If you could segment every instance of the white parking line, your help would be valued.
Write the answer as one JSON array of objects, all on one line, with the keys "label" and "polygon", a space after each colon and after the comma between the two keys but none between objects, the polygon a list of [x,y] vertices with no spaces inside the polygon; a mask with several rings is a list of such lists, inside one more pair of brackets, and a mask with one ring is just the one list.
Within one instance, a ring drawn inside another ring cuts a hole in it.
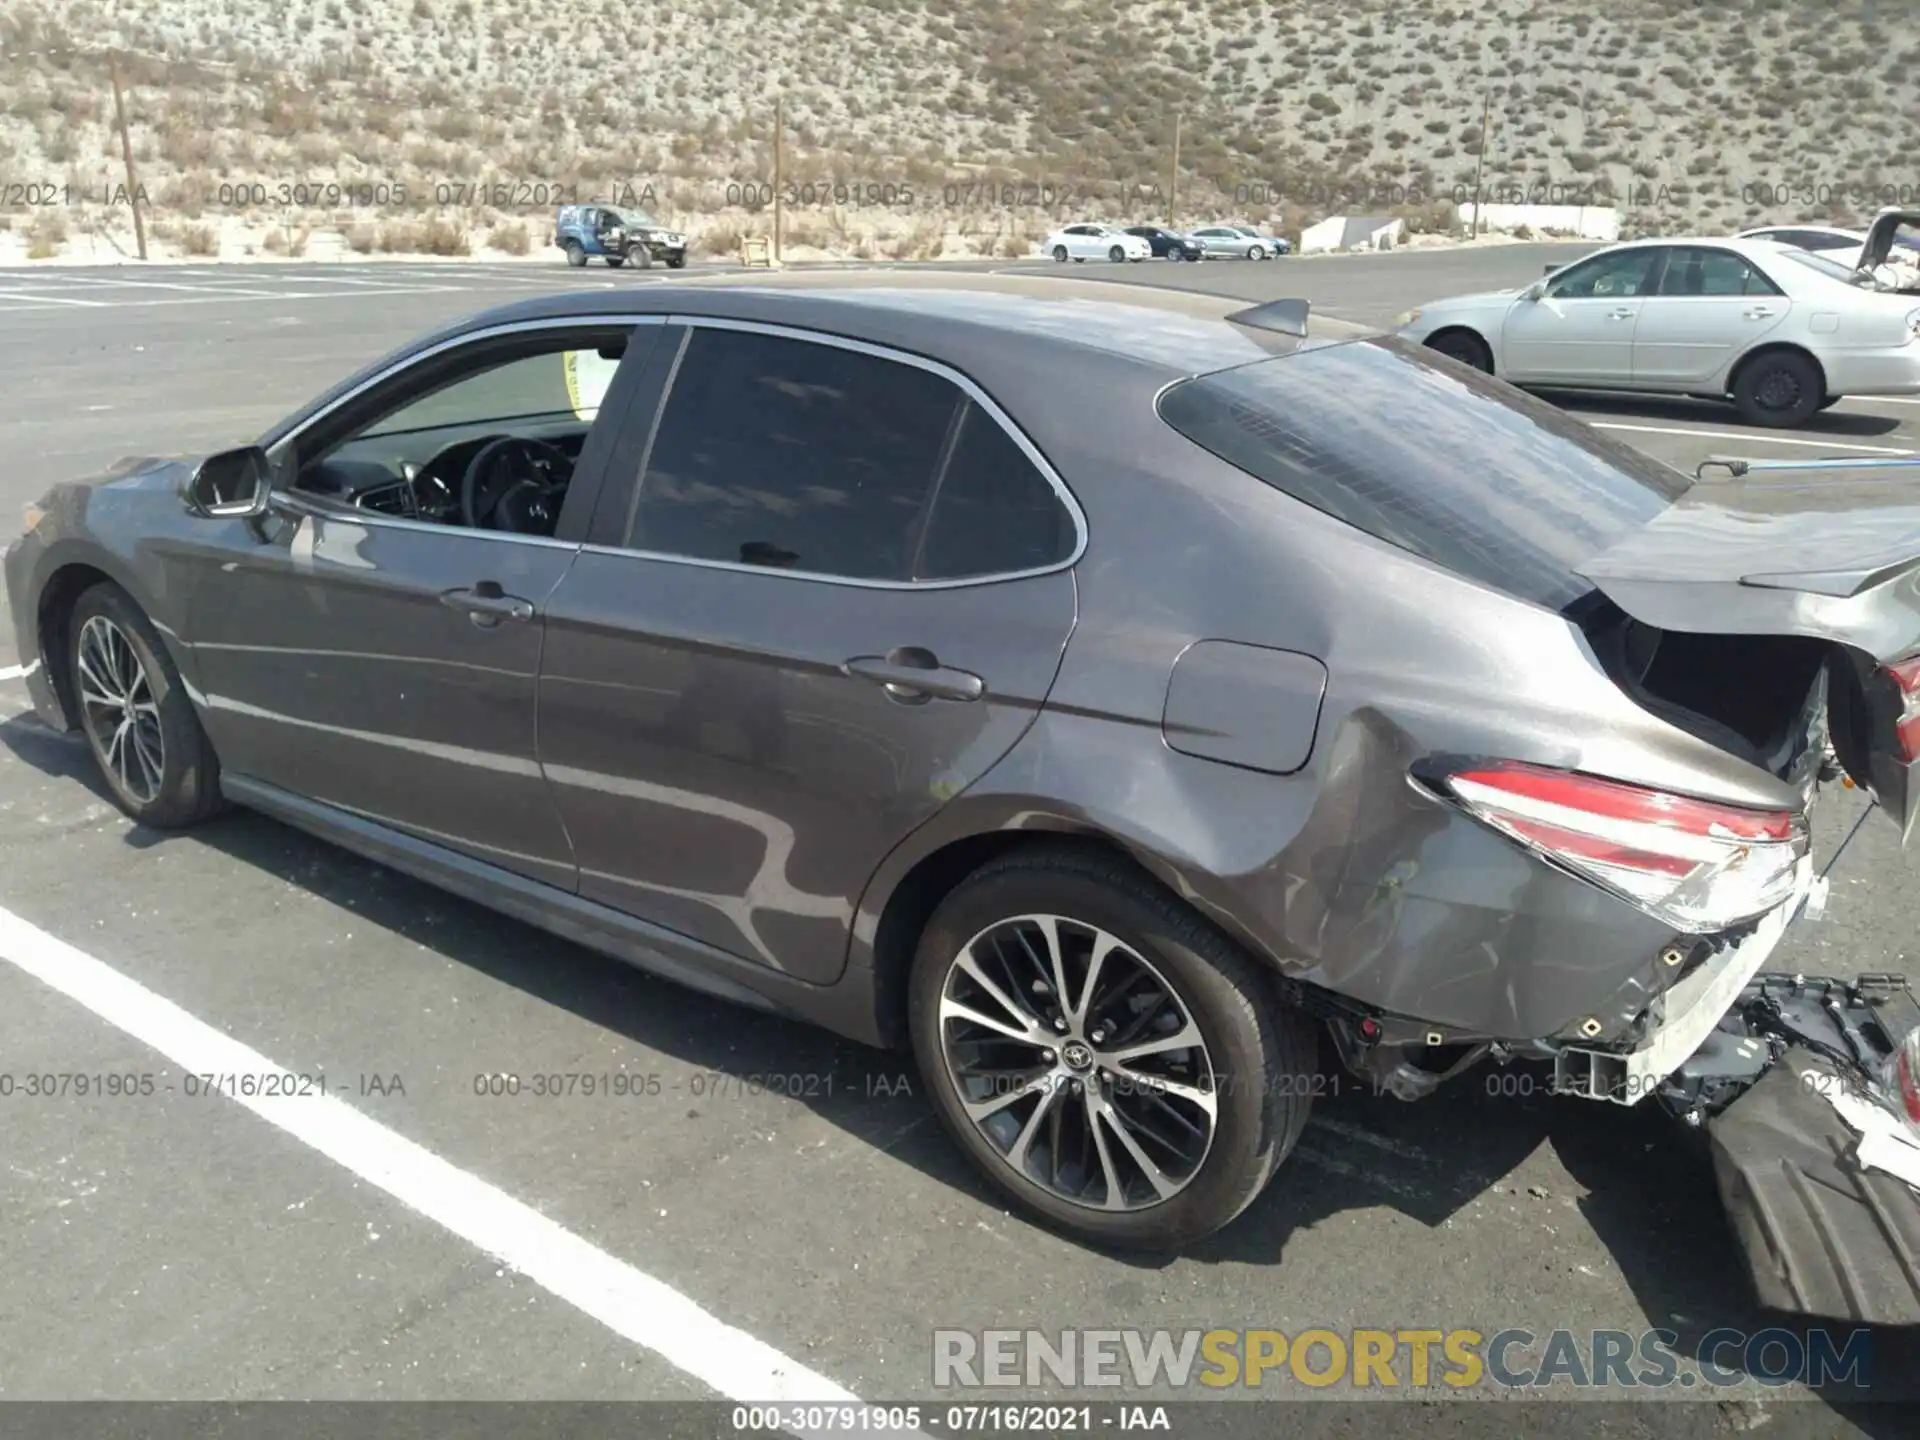
[{"label": "white parking line", "polygon": [[86,300],[74,298],[44,295],[34,291],[19,289],[0,289],[0,298],[20,297],[24,302],[54,306],[74,306],[92,308],[109,308],[114,302],[100,300]]},{"label": "white parking line", "polygon": [[1820,440],[1784,438],[1757,431],[1729,432],[1709,431],[1686,428],[1647,426],[1608,422],[1588,421],[1592,427],[1600,430],[1669,435],[1706,439],[1727,440],[1747,443],[1797,446],[1826,450],[1897,456],[1913,454],[1912,450],[1850,444]]},{"label": "white parking line", "polygon": [[[741,1403],[784,1401],[860,1403],[849,1391],[702,1309],[686,1296],[587,1242],[483,1180],[468,1174],[332,1096],[295,1095],[289,1074],[286,1095],[233,1095],[237,1103],[519,1272],[632,1342],[650,1350],[720,1394]],[[188,1074],[282,1074],[283,1068],[88,954],[0,907],[0,957],[169,1059]]]},{"label": "white parking line", "polygon": [[0,667],[0,682],[8,681],[23,678],[27,672],[27,667],[19,664],[8,666]]},{"label": "white parking line", "polygon": [[220,303],[301,300],[320,298],[337,299],[346,298],[365,299],[377,296],[467,292],[473,287],[454,285],[397,286],[381,291],[285,291],[267,292],[257,295],[228,292],[210,292],[190,297],[94,301],[56,300],[52,297],[37,295],[19,295],[10,303],[0,296],[0,313],[15,313],[62,304],[76,304],[102,308],[149,308]]}]

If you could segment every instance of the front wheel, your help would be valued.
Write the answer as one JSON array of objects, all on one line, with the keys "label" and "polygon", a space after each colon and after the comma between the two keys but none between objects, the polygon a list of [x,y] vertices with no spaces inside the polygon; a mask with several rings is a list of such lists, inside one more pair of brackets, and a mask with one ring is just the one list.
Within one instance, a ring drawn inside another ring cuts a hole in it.
[{"label": "front wheel", "polygon": [[1494,363],[1489,347],[1479,336],[1464,330],[1443,331],[1425,342],[1429,349],[1488,374],[1493,373]]},{"label": "front wheel", "polygon": [[626,264],[627,256],[623,254],[610,254],[605,257],[606,264],[611,268],[621,268]]},{"label": "front wheel", "polygon": [[1761,354],[1742,368],[1733,388],[1734,401],[1742,419],[1750,424],[1772,428],[1792,428],[1802,425],[1816,412],[1825,394],[1824,380],[1813,360],[1800,352],[1784,350]]},{"label": "front wheel", "polygon": [[97,585],[80,596],[69,620],[68,672],[80,724],[114,802],[137,823],[158,828],[178,828],[204,819],[221,809],[218,762],[165,645],[139,607],[125,591],[110,582]]},{"label": "front wheel", "polygon": [[630,247],[628,254],[629,259],[638,269],[648,269],[652,267],[653,261],[653,256],[649,247],[643,244]]},{"label": "front wheel", "polygon": [[1057,245],[1052,252],[1052,257],[1056,263],[1064,263],[1069,257],[1069,253],[1066,247],[1062,245]]},{"label": "front wheel", "polygon": [[1127,257],[1123,248],[1117,245],[1110,248],[1108,255],[1109,260],[1114,263],[1123,263]]},{"label": "front wheel", "polygon": [[921,937],[910,982],[910,1030],[918,1064],[943,1125],[989,1179],[1030,1214],[1096,1244],[1143,1249],[1176,1249],[1221,1229],[1248,1208],[1297,1141],[1308,1113],[1317,1050],[1314,1028],[1305,1017],[1280,1005],[1253,964],[1232,942],[1122,859],[1071,851],[1046,851],[1009,857],[980,869],[941,903]]},{"label": "front wheel", "polygon": [[1246,257],[1250,260],[1261,260],[1266,258],[1266,251],[1261,247],[1256,245],[1248,248]]},{"label": "front wheel", "polygon": [[683,269],[687,262],[685,253],[668,256],[666,263],[669,269]]}]

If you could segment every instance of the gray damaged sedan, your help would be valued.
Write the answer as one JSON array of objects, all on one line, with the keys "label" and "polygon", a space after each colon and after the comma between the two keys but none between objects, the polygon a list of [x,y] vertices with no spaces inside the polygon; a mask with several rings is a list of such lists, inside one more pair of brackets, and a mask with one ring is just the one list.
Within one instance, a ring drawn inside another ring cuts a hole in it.
[{"label": "gray damaged sedan", "polygon": [[1852,1133],[1803,1072],[1824,1066],[1899,1129],[1920,1126],[1920,1011],[1902,981],[1783,978],[1765,968],[1785,928],[1825,894],[1809,855],[1807,814],[1823,781],[1851,780],[1906,832],[1920,747],[1920,484],[1893,474],[1682,476],[1502,383],[1409,342],[1269,306],[1033,277],[845,274],[543,297],[473,317],[372,364],[243,449],[54,487],[5,556],[6,586],[38,716],[86,736],[115,801],[143,825],[188,826],[235,802],[681,983],[915,1053],[932,1103],[959,1146],[1026,1212],[1098,1244],[1177,1248],[1234,1221],[1284,1165],[1332,1072],[1415,1101],[1473,1065],[1538,1065],[1571,1104],[1655,1103],[1704,1128],[1764,1298],[1785,1308],[1893,1321],[1920,1318],[1920,1204],[1902,1181],[1850,1159]]}]

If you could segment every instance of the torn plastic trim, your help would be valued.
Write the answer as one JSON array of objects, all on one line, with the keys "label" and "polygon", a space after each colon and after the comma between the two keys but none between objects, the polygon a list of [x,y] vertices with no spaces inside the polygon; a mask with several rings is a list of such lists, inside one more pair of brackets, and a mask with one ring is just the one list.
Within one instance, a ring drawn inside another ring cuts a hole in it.
[{"label": "torn plastic trim", "polygon": [[1554,1087],[1557,1093],[1632,1106],[1653,1093],[1701,1047],[1764,964],[1816,886],[1811,856],[1803,856],[1798,865],[1791,898],[1754,922],[1747,937],[1716,954],[1673,985],[1660,999],[1661,1020],[1645,1044],[1627,1052],[1569,1046],[1556,1053]]}]

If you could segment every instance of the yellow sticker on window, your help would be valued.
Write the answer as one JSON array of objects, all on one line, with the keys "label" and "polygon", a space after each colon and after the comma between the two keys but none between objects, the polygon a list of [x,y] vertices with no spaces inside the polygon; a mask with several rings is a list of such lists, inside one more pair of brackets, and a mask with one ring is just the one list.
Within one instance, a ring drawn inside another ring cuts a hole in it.
[{"label": "yellow sticker on window", "polygon": [[585,423],[594,420],[619,363],[618,359],[605,359],[596,351],[570,350],[562,354],[569,403],[578,418]]}]

